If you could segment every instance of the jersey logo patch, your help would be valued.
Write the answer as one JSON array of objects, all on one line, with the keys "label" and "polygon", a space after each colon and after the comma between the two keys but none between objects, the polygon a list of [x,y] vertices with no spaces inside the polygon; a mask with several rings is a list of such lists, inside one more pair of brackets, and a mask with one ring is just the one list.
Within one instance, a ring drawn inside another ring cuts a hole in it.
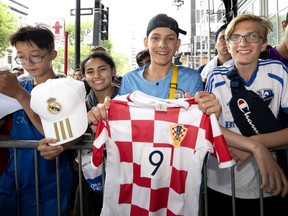
[{"label": "jersey logo patch", "polygon": [[258,90],[257,93],[267,105],[268,107],[274,97],[274,93],[272,89],[260,89],[262,90]]},{"label": "jersey logo patch", "polygon": [[175,95],[174,99],[185,98],[185,92],[184,91],[180,89],[176,89]]},{"label": "jersey logo patch", "polygon": [[178,124],[174,124],[176,125],[170,126],[170,132],[172,140],[172,142],[174,146],[174,147],[178,147],[182,144],[181,143],[185,137],[188,129],[183,125]]}]

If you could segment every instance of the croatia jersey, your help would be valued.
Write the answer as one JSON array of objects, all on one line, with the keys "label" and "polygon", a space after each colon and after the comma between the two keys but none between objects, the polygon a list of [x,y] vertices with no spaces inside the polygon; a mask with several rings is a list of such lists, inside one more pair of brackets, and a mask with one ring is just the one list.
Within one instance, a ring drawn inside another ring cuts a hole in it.
[{"label": "croatia jersey", "polygon": [[130,94],[117,97],[111,100],[111,105],[108,111],[108,120],[99,122],[94,140],[92,162],[96,169],[102,165],[104,148],[107,154],[106,169],[106,176],[104,188],[104,201],[101,215],[110,216],[148,216],[165,215],[170,216],[181,215],[198,216],[200,187],[201,183],[201,173],[205,155],[209,152],[217,158],[219,167],[223,168],[232,167],[235,163],[230,154],[214,113],[209,116],[201,112],[193,98],[176,100],[162,99],[146,95],[138,90]]}]

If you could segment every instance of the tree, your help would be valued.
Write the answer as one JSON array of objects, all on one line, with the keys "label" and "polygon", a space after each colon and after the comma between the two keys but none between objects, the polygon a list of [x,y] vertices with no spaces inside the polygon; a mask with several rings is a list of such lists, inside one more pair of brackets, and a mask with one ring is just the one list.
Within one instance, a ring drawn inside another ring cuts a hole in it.
[{"label": "tree", "polygon": [[118,75],[122,76],[126,73],[134,69],[131,63],[129,63],[129,57],[126,55],[122,53],[112,53],[111,55],[113,58],[115,62],[116,66],[116,71]]},{"label": "tree", "polygon": [[7,4],[6,4],[1,1],[0,2],[0,12],[1,10],[0,17],[0,57],[3,57],[5,53],[5,52],[9,51],[10,46],[8,38],[16,29],[19,25],[18,20],[15,14],[11,13],[11,12]]}]

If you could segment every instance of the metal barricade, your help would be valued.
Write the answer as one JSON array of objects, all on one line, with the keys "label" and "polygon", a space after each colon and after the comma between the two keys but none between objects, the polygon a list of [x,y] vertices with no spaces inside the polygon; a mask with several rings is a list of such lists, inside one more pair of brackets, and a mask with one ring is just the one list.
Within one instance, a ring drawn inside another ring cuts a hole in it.
[{"label": "metal barricade", "polygon": [[[33,148],[35,153],[34,159],[35,163],[35,179],[36,185],[37,211],[37,215],[40,216],[39,189],[39,182],[38,161],[37,148],[39,144],[39,141],[20,140],[14,141],[16,140],[4,140],[0,142],[0,148],[14,148],[14,153],[15,157],[14,158],[15,168],[16,186],[16,190],[18,201],[18,209],[20,209],[19,199],[18,182],[17,159],[17,153],[16,148]],[[79,142],[79,143],[68,148],[69,149],[77,150],[79,158],[78,167],[79,192],[80,208],[80,215],[83,216],[83,200],[82,175],[81,171],[82,157],[82,150],[88,150],[92,148],[93,141],[91,136],[85,135],[83,140]],[[207,195],[207,183],[206,179],[207,173],[207,168],[204,162],[203,171],[203,192],[204,198],[199,200],[200,204],[200,209],[203,208],[205,216],[209,216],[208,208]],[[59,165],[59,161],[56,157],[56,169],[57,189],[58,207],[57,205],[58,211],[58,216],[61,216],[60,209],[61,209],[60,196],[61,196],[60,191],[60,184]],[[235,185],[234,168],[231,168],[232,190],[232,201],[231,205],[233,210],[232,215],[236,216],[236,211],[237,209],[235,203]],[[261,215],[259,216],[264,216],[263,203],[263,193],[261,190],[260,195],[260,209]],[[286,153],[288,153],[288,146],[284,146],[286,147],[274,149],[275,150],[286,150]],[[203,215],[203,211],[202,214],[200,212],[199,215]]]},{"label": "metal barricade", "polygon": [[[0,140],[0,148],[13,148],[14,150],[15,177],[16,192],[18,203],[17,202],[18,213],[19,216],[21,211],[20,207],[19,198],[19,185],[18,181],[17,152],[16,150],[19,148],[29,148],[34,149],[34,156],[35,168],[34,166],[35,173],[36,201],[36,205],[37,215],[40,216],[40,212],[39,191],[39,178],[38,163],[38,159],[37,148],[39,144],[39,141],[29,140]],[[92,141],[88,141],[90,137],[86,136],[83,140],[77,144],[68,148],[69,149],[77,150],[79,157],[78,170],[81,170],[81,165],[82,157],[81,150],[92,149]],[[58,216],[61,216],[60,209],[61,209],[60,196],[61,196],[60,191],[60,185],[59,164],[59,160],[60,159],[56,158],[56,172],[57,186],[58,212]],[[79,186],[79,192],[80,208],[81,216],[83,216],[83,208],[82,183],[81,172],[78,172]]]}]

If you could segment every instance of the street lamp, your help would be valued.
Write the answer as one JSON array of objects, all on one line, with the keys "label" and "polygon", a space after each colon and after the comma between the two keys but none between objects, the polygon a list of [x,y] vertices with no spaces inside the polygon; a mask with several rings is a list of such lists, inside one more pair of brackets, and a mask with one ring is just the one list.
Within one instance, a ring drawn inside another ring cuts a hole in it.
[{"label": "street lamp", "polygon": [[184,3],[184,0],[172,0],[172,5],[177,6],[177,8],[178,10],[180,6],[181,7]]}]

